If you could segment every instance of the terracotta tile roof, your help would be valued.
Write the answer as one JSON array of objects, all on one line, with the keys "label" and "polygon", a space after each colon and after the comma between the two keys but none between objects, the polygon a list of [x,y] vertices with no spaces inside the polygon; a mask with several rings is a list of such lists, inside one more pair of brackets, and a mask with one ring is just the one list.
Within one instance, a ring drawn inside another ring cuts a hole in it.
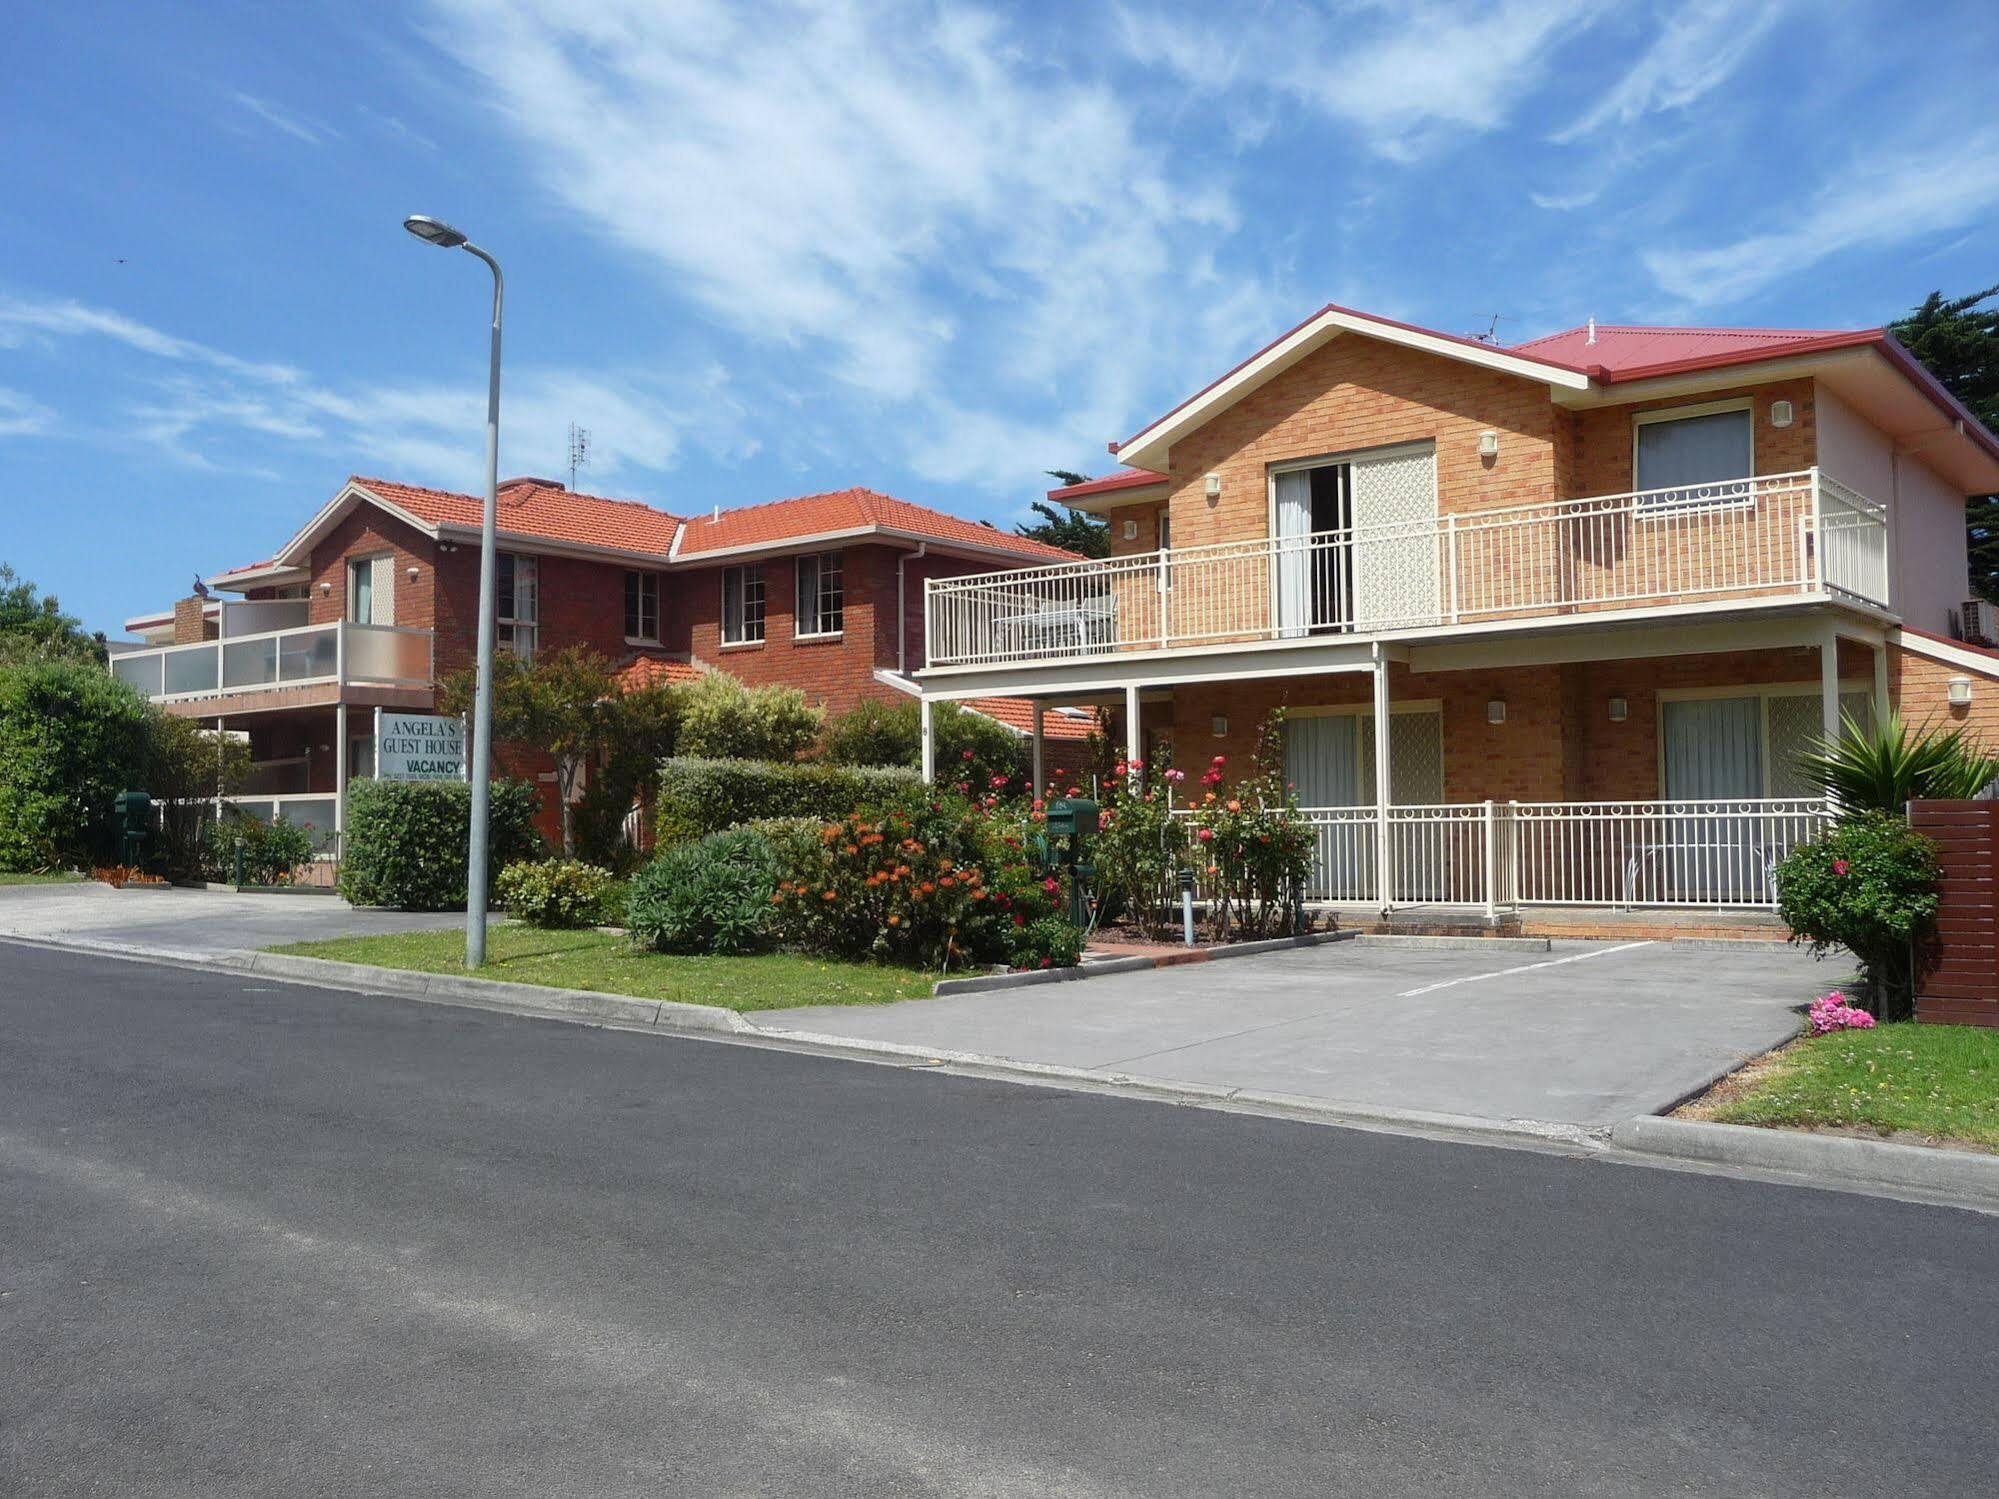
[{"label": "terracotta tile roof", "polygon": [[737,548],[779,545],[821,534],[881,528],[951,544],[1011,552],[1029,560],[1072,561],[1076,554],[1013,533],[858,487],[723,510],[717,518],[691,518],[683,535],[677,556],[682,559]]},{"label": "terracotta tile roof", "polygon": [[697,680],[705,674],[703,669],[683,658],[668,656],[645,656],[641,655],[623,666],[614,674],[621,691],[631,691],[666,684],[679,683]]},{"label": "terracotta tile roof", "polygon": [[[679,518],[641,502],[574,493],[555,481],[531,479],[504,480],[498,493],[498,528],[503,532],[628,551],[666,553],[671,545]],[[482,522],[483,498],[356,475],[349,481],[433,525],[477,528]]]},{"label": "terracotta tile roof", "polygon": [[1588,324],[1510,346],[1509,352],[1596,372],[1613,380],[1662,369],[1707,367],[1879,341],[1881,329],[1851,330],[1637,326],[1598,324],[1594,330],[1594,343]]},{"label": "terracotta tile roof", "polygon": [[[962,705],[1026,734],[1032,732],[1032,704],[1028,699],[995,697],[964,700]],[[1096,714],[1087,710],[1072,712],[1051,708],[1044,710],[1043,730],[1044,740],[1086,741],[1097,726]]]}]

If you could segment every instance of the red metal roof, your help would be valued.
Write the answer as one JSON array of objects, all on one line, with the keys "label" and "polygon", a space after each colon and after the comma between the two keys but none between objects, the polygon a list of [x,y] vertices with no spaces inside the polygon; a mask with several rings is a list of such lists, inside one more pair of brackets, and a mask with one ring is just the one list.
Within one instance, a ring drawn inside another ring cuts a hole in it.
[{"label": "red metal roof", "polygon": [[1168,476],[1151,470],[1126,468],[1115,473],[1081,483],[1054,488],[1047,491],[1047,499],[1063,502],[1096,494],[1148,487],[1168,482]]},{"label": "red metal roof", "polygon": [[1657,374],[1751,362],[1776,357],[1878,343],[1885,336],[1883,329],[1845,330],[1597,325],[1593,332],[1587,324],[1510,346],[1509,352],[1585,370],[1607,381],[1628,380]]},{"label": "red metal roof", "polygon": [[949,544],[1010,552],[1037,560],[1072,560],[1076,554],[1032,539],[863,488],[848,489],[723,510],[718,517],[689,519],[676,556],[681,560],[715,552],[754,547],[777,546],[818,536],[879,528]]},{"label": "red metal roof", "polygon": [[[541,537],[556,541],[629,551],[665,553],[670,548],[679,518],[641,502],[574,493],[552,480],[520,479],[503,482],[498,493],[498,528],[504,532]],[[431,524],[477,529],[482,523],[483,499],[470,495],[415,486],[355,475],[351,482]]]}]

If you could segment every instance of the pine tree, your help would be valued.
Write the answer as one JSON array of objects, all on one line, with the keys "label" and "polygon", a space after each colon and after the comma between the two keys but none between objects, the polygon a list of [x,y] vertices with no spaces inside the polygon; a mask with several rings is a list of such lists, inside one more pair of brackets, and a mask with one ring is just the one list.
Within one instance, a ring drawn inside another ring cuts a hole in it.
[{"label": "pine tree", "polygon": [[[1031,507],[1043,519],[1031,525],[1022,523],[1015,528],[1019,535],[1076,552],[1086,557],[1099,558],[1107,556],[1109,551],[1109,525],[1081,511],[1065,506],[1061,512],[1045,501],[1035,501]],[[1086,482],[1086,476],[1063,470],[1043,471],[1065,487]]]},{"label": "pine tree", "polygon": [[[1907,317],[1891,325],[1891,333],[1989,429],[1999,433],[1999,308],[1978,306],[1999,293],[1999,284],[1970,295],[1949,300],[1935,290]],[[1975,592],[1999,602],[1999,494],[1972,498],[1966,507],[1971,580]]]}]

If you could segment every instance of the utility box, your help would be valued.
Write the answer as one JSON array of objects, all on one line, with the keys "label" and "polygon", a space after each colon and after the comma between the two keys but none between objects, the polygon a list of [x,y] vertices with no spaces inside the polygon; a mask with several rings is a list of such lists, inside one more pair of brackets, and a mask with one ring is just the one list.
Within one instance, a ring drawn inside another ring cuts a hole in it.
[{"label": "utility box", "polygon": [[1100,811],[1099,804],[1092,800],[1081,798],[1060,798],[1050,803],[1046,810],[1046,831],[1049,836],[1092,837],[1099,833]]},{"label": "utility box", "polygon": [[114,818],[118,834],[121,863],[135,867],[139,862],[145,841],[153,833],[153,801],[144,791],[127,790],[117,793],[114,799]]}]

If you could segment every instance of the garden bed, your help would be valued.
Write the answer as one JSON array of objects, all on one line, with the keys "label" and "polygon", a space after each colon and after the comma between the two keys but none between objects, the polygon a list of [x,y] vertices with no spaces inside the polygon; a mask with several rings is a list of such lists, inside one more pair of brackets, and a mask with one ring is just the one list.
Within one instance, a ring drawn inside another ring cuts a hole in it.
[{"label": "garden bed", "polygon": [[1888,1140],[1892,1142],[1999,1153],[1999,1030],[1907,1022],[1799,1039],[1750,1063],[1677,1111],[1677,1117]]},{"label": "garden bed", "polygon": [[[500,924],[488,931],[488,962],[475,973],[480,978],[751,1011],[820,1005],[883,1003],[930,995],[938,974],[780,953],[735,957],[665,955],[637,948],[621,936],[595,930],[555,931]],[[441,974],[463,974],[464,933],[456,929],[302,942],[270,949],[282,954]]]}]

